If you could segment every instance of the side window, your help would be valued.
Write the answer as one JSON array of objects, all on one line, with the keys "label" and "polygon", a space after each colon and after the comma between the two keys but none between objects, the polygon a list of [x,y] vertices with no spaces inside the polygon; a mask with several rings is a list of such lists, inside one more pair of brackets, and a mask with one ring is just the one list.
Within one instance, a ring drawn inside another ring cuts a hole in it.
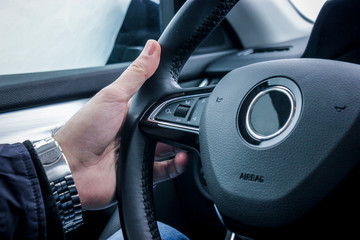
[{"label": "side window", "polygon": [[[117,36],[114,47],[107,63],[108,64],[130,61],[134,60],[139,54],[148,39],[158,39],[170,20],[186,1],[187,0],[132,0],[122,26]],[[235,47],[242,48],[242,45],[235,35],[230,36],[233,30],[230,25],[228,25],[225,20],[204,43],[196,50],[194,54],[200,54],[215,51],[227,50]]]},{"label": "side window", "polygon": [[31,1],[15,0],[0,1],[0,75],[51,71],[100,66],[105,65],[113,48],[114,41],[127,12],[131,0],[109,0],[105,1],[93,0],[77,0],[73,1],[53,0],[35,0]]},{"label": "side window", "polygon": [[160,1],[140,0],[132,0],[123,23],[118,34],[112,51],[107,63],[114,63],[130,61],[137,57],[148,38],[149,39],[158,39],[161,33],[162,23],[160,12]]},{"label": "side window", "polygon": [[[12,0],[12,1],[0,1],[0,75],[5,75],[75,69],[103,66],[108,64],[132,61],[137,57],[148,39],[158,39],[161,33],[185,0],[109,0],[105,1],[91,0],[66,1],[60,0],[36,0],[32,1]],[[230,35],[225,23],[220,25],[202,46],[194,53],[197,54],[231,49],[239,46],[233,43],[234,39]]]}]

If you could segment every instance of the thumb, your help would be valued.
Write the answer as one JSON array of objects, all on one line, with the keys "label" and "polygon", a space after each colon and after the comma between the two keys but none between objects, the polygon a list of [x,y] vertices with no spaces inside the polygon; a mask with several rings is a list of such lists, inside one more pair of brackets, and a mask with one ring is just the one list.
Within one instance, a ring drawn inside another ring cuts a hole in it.
[{"label": "thumb", "polygon": [[143,50],[136,60],[128,67],[116,81],[110,85],[121,91],[121,96],[125,98],[124,100],[127,101],[135,94],[147,79],[153,75],[157,68],[159,64],[160,58],[161,48],[158,42],[154,40],[148,40]]}]

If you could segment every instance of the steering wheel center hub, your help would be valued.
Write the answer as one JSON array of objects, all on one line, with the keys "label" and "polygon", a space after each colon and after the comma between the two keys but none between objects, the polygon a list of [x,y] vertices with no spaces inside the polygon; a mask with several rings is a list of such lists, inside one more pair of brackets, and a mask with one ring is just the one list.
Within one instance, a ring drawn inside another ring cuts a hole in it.
[{"label": "steering wheel center hub", "polygon": [[[201,157],[208,188],[215,203],[223,217],[251,227],[266,228],[280,228],[293,223],[312,209],[329,195],[357,164],[359,149],[355,143],[358,138],[359,127],[357,123],[360,100],[355,86],[359,85],[356,74],[360,69],[348,64],[322,60],[296,59],[260,63],[234,70],[226,75],[216,87],[209,98],[200,123],[200,147]],[[347,73],[340,82],[335,76],[334,70]],[[347,106],[345,111],[336,111],[336,105]],[[353,71],[346,71],[349,67]]]}]

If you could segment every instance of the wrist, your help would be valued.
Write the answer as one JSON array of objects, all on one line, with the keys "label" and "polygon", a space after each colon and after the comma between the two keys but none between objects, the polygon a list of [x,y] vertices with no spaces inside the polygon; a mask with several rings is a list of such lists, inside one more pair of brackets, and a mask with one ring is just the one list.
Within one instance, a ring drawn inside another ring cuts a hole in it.
[{"label": "wrist", "polygon": [[81,173],[81,169],[80,162],[76,160],[77,158],[73,155],[73,151],[71,151],[71,144],[70,147],[66,144],[67,142],[62,139],[67,139],[62,135],[61,128],[60,131],[56,133],[53,137],[61,149],[63,154],[64,155],[66,159],[74,181],[81,203],[82,207],[86,206],[86,195],[85,197],[82,190],[82,186]]},{"label": "wrist", "polygon": [[[54,140],[55,140],[62,152],[62,153],[66,159],[68,165],[73,176],[76,172],[78,167],[76,165],[74,160],[73,160],[74,158],[71,153],[72,151],[68,148],[67,141],[63,140],[66,139],[66,136],[63,136],[62,129],[62,128],[58,131],[52,136]],[[70,144],[71,146],[71,143]]]},{"label": "wrist", "polygon": [[78,137],[77,131],[71,131],[67,125],[66,125],[56,133],[54,137],[61,147],[68,161],[80,198],[83,209],[92,210],[105,208],[111,205],[115,202],[116,176],[116,150],[119,144],[115,141],[99,153],[92,151],[95,144],[91,141],[84,141],[84,138]]}]

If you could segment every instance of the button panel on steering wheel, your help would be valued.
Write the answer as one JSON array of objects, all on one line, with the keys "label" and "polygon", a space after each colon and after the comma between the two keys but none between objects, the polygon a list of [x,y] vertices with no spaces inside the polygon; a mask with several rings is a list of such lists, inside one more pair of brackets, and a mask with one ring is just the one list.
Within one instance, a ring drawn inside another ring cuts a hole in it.
[{"label": "button panel on steering wheel", "polygon": [[176,98],[166,101],[158,106],[149,116],[148,121],[158,124],[165,127],[178,128],[182,130],[189,131],[193,131],[198,132],[200,123],[201,116],[204,109],[208,100],[209,94],[201,94],[197,95]]}]

